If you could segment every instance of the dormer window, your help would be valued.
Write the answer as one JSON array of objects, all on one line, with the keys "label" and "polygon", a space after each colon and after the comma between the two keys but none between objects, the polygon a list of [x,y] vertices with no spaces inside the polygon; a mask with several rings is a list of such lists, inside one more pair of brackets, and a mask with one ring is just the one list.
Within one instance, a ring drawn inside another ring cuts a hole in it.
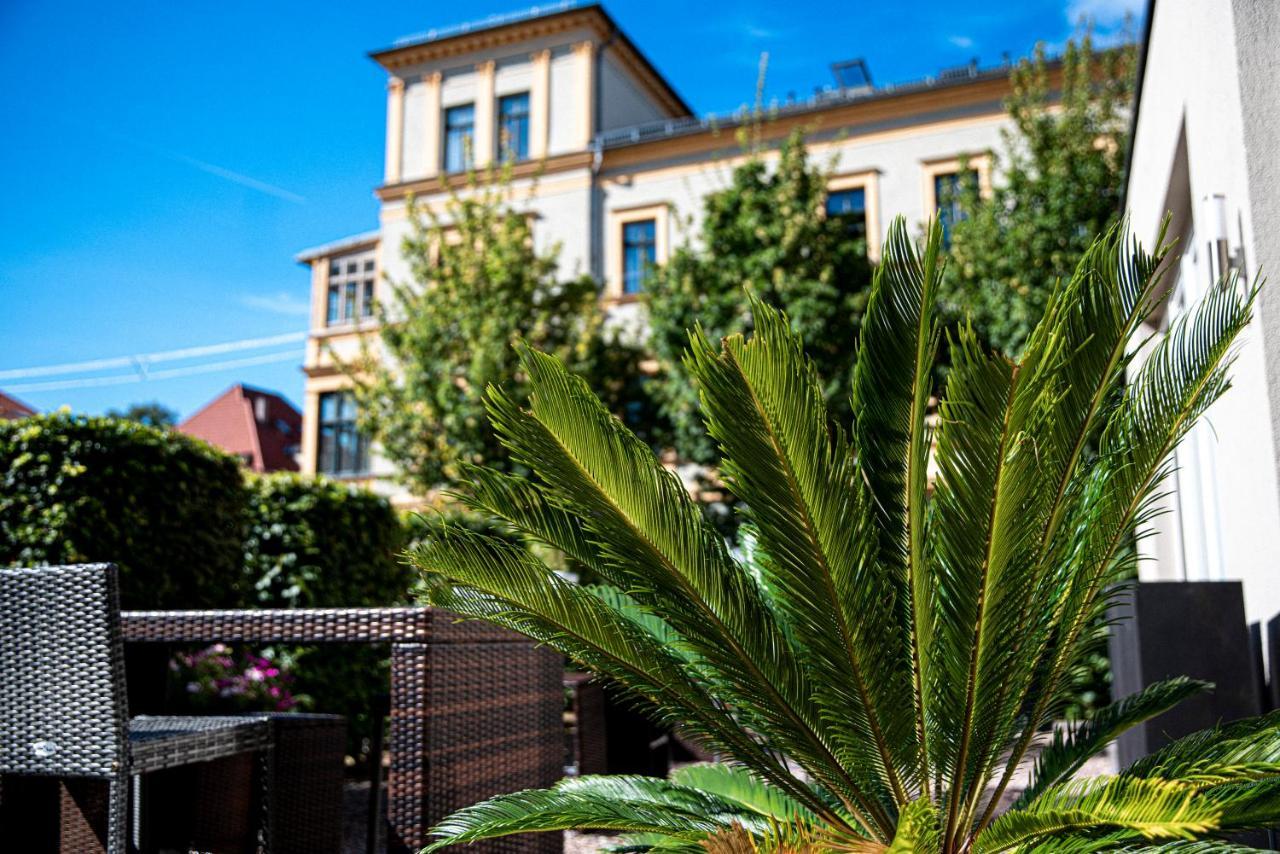
[{"label": "dormer window", "polygon": [[474,104],[465,104],[445,109],[444,150],[444,172],[449,173],[464,172],[472,167],[474,159],[474,136],[475,114]]},{"label": "dormer window", "polygon": [[528,159],[529,153],[530,103],[528,92],[502,96],[498,103],[498,125],[499,129],[498,152],[500,161],[522,161]]}]

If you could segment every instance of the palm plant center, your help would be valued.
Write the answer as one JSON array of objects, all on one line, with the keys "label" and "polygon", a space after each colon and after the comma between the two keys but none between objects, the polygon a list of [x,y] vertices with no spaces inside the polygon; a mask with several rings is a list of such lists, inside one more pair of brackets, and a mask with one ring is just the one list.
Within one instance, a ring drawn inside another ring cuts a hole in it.
[{"label": "palm plant center", "polygon": [[[592,828],[624,833],[630,851],[938,852],[1232,851],[1231,834],[1280,822],[1280,714],[1237,722],[1174,742],[1115,775],[1073,780],[1081,766],[1122,732],[1208,686],[1182,678],[1159,683],[1055,734],[1036,762],[1029,785],[1006,810],[999,807],[1035,737],[1063,715],[1073,673],[1090,654],[1094,628],[1134,567],[1134,538],[1141,535],[1179,439],[1227,388],[1233,341],[1248,323],[1256,293],[1228,280],[1141,349],[1135,339],[1160,303],[1165,246],[1148,255],[1118,230],[1101,237],[1054,292],[1018,363],[987,351],[966,326],[946,337],[949,368],[935,419],[929,410],[943,336],[939,304],[940,232],[935,226],[918,248],[900,220],[891,228],[861,329],[849,424],[833,421],[818,376],[784,315],[757,300],[752,333],[714,341],[694,329],[686,358],[708,430],[722,455],[717,472],[739,501],[751,550],[738,555],[708,523],[680,480],[553,357],[525,349],[520,355],[533,392],[527,408],[491,388],[491,424],[527,477],[474,468],[468,501],[530,544],[449,527],[411,555],[429,579],[432,604],[529,635],[589,668],[657,717],[698,739],[722,761],[678,770],[669,780],[631,776],[570,778],[550,789],[507,794],[457,812],[436,828],[439,847],[529,831]],[[582,586],[555,572],[559,554],[604,583]]]}]

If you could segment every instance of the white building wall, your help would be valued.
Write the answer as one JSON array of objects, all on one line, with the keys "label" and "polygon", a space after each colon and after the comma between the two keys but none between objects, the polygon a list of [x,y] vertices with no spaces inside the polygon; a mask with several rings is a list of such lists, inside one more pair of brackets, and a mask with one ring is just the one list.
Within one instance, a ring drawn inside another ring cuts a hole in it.
[{"label": "white building wall", "polygon": [[629,74],[620,69],[607,48],[603,54],[599,65],[600,107],[600,131],[641,124],[664,118],[666,113],[644,93]]},{"label": "white building wall", "polygon": [[426,175],[428,167],[426,137],[428,120],[426,115],[427,103],[427,85],[419,78],[406,84],[404,94],[404,116],[403,121],[404,135],[401,158],[402,180],[412,180]]},{"label": "white building wall", "polygon": [[[533,215],[533,239],[540,252],[559,246],[559,271],[562,278],[587,274],[590,270],[589,188],[590,175],[587,169],[556,173],[541,179],[516,179],[511,184],[511,204],[515,209]],[[382,220],[379,253],[379,268],[390,281],[405,282],[410,280],[410,270],[400,248],[411,227],[404,199],[384,203],[381,215]],[[415,203],[443,210],[447,194],[420,195]]]},{"label": "white building wall", "polygon": [[[1174,212],[1175,228],[1194,235],[1203,197],[1213,194],[1225,195],[1231,250],[1243,249],[1246,276],[1258,271],[1258,257],[1252,213],[1252,194],[1263,193],[1275,198],[1280,186],[1250,185],[1248,157],[1264,156],[1274,164],[1277,153],[1252,150],[1244,134],[1237,56],[1237,30],[1230,0],[1199,0],[1193,3],[1165,2],[1157,2],[1149,43],[1127,200],[1134,233],[1150,246],[1167,209]],[[1195,471],[1180,472],[1167,514],[1157,521],[1155,537],[1142,544],[1146,560],[1139,573],[1146,579],[1213,578],[1243,580],[1249,621],[1267,620],[1280,609],[1280,491],[1277,487],[1275,443],[1264,346],[1280,347],[1280,329],[1267,329],[1260,311],[1242,340],[1233,372],[1233,387],[1208,413],[1212,429],[1192,438],[1200,449],[1181,448],[1182,459],[1195,461]],[[1188,259],[1172,269],[1169,286],[1177,288],[1179,276],[1208,277],[1203,262],[1204,246],[1181,246]],[[1263,292],[1263,302],[1277,300],[1276,294]],[[1183,285],[1204,287],[1205,283],[1187,280]],[[1185,142],[1185,162],[1180,155],[1180,140]],[[1275,234],[1259,235],[1274,244]],[[1216,526],[1216,530],[1199,531],[1203,525]]]},{"label": "white building wall", "polygon": [[550,65],[549,128],[548,154],[552,156],[582,149],[578,139],[578,115],[583,108],[579,101],[581,88],[578,83],[578,68],[577,57],[567,44],[552,49]]},{"label": "white building wall", "polygon": [[[577,64],[570,45],[595,38],[592,33],[584,30],[568,32],[529,41],[518,46],[509,46],[397,69],[397,75],[406,82],[403,108],[401,180],[407,181],[433,174],[435,164],[427,164],[427,138],[442,138],[442,112],[449,107],[476,102],[478,81],[476,66],[490,61],[494,63],[494,97],[532,90],[533,73],[532,56],[543,50],[551,51],[551,81],[549,98],[550,126],[549,155],[582,150],[576,131],[576,118],[582,107]],[[436,73],[441,74],[440,113],[428,111],[425,79]]]},{"label": "white building wall", "polygon": [[[920,227],[934,211],[926,210],[926,164],[967,155],[975,155],[1000,149],[1000,130],[1009,123],[1005,115],[989,115],[960,119],[945,125],[875,130],[863,135],[828,134],[836,138],[811,144],[811,159],[836,174],[875,172],[877,191],[868,193],[867,204],[876,208],[882,232],[894,216],[903,215],[912,227]],[[679,246],[686,238],[696,244],[704,197],[730,186],[733,169],[746,158],[728,133],[725,146],[712,156],[703,156],[694,161],[648,164],[642,169],[620,170],[602,175],[606,212],[660,203],[671,204],[676,223],[672,246]],[[772,167],[777,158],[776,152],[767,152],[763,158]],[[612,269],[618,259],[605,257],[605,269]]]},{"label": "white building wall", "polygon": [[[445,69],[442,74],[441,93],[441,105],[442,109],[474,102],[476,98],[477,75],[472,65]],[[440,117],[426,117],[435,120],[439,129]]]},{"label": "white building wall", "polygon": [[505,58],[497,63],[495,73],[495,97],[530,91],[532,83],[533,67],[527,54],[522,53],[518,56]]}]

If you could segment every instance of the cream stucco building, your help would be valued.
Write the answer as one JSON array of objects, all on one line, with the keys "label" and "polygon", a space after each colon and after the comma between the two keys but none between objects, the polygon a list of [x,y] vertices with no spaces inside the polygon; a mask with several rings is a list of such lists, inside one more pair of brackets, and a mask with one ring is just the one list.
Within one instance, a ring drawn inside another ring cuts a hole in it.
[{"label": "cream stucco building", "polygon": [[1177,469],[1153,536],[1141,542],[1146,555],[1139,572],[1143,580],[1242,580],[1248,621],[1265,623],[1280,611],[1280,291],[1280,3],[1261,0],[1160,0],[1150,3],[1126,188],[1127,209],[1135,235],[1150,246],[1167,211],[1171,218],[1169,236],[1177,241],[1177,261],[1166,276],[1171,295],[1157,323],[1162,328],[1233,270],[1248,284],[1265,275],[1270,280],[1240,345],[1232,373],[1233,386],[1175,451]]},{"label": "cream stucco building", "polygon": [[[307,347],[303,470],[352,478],[396,495],[391,466],[357,435],[345,378],[333,361],[355,351],[361,336],[370,332],[370,307],[387,280],[406,280],[408,270],[397,249],[409,227],[406,202],[411,194],[420,204],[440,204],[450,187],[465,188],[466,171],[511,156],[516,204],[534,214],[536,242],[561,245],[560,263],[565,274],[588,273],[601,283],[601,297],[616,321],[643,325],[640,273],[646,262],[661,263],[680,240],[694,239],[704,195],[725,186],[743,155],[734,132],[737,120],[699,118],[599,4],[564,5],[427,34],[371,55],[388,72],[385,181],[375,191],[382,204],[377,229],[302,252],[297,259],[312,270],[311,336]],[[954,179],[963,159],[989,187],[991,156],[1009,119],[1002,104],[1009,91],[1008,66],[984,71],[968,66],[906,85],[874,87],[860,62],[838,65],[838,84],[803,102],[780,104],[762,134],[775,142],[801,127],[814,156],[832,165],[828,210],[848,217],[852,228],[865,229],[872,258],[889,219],[901,215],[918,224],[936,212],[939,189]],[[692,218],[695,233],[683,234],[679,224]]]}]

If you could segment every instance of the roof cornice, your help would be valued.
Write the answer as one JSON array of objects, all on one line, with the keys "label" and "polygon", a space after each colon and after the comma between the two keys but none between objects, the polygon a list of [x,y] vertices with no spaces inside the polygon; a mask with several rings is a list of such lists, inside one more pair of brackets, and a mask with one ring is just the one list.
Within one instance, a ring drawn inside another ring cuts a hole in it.
[{"label": "roof cornice", "polygon": [[408,44],[371,52],[369,56],[390,72],[409,66],[519,43],[572,30],[587,29],[600,38],[606,37],[612,22],[598,6],[579,9],[571,9],[540,17],[495,26],[443,38]]},{"label": "roof cornice", "polygon": [[652,64],[600,5],[588,5],[439,38],[406,44],[371,52],[369,56],[393,75],[413,66],[504,47],[574,31],[587,31],[598,41],[607,42],[615,33],[618,37],[611,45],[622,64],[673,116],[692,115],[692,110],[670,83]]}]

